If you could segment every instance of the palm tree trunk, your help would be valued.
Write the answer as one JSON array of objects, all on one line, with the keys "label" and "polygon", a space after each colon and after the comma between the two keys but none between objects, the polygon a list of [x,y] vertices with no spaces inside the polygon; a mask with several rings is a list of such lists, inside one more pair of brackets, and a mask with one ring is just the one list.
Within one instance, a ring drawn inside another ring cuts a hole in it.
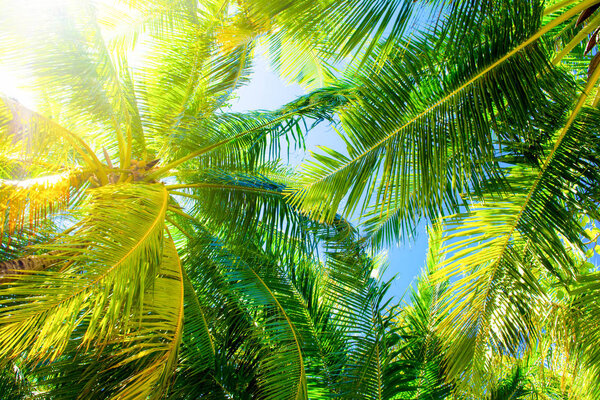
[{"label": "palm tree trunk", "polygon": [[0,262],[0,283],[6,282],[11,280],[11,276],[21,274],[25,271],[38,271],[47,269],[56,263],[56,259],[50,257],[56,252],[50,252],[46,254],[26,256],[16,259],[4,261]]}]

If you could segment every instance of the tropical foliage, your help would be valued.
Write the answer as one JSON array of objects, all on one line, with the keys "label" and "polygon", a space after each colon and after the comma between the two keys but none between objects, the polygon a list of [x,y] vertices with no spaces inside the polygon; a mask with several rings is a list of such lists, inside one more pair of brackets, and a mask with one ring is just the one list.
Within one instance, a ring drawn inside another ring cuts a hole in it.
[{"label": "tropical foliage", "polygon": [[[16,2],[4,0],[0,20],[0,64],[18,73],[36,95],[35,111],[12,98],[0,97],[0,388],[9,398],[90,399],[204,398],[261,399],[422,399],[597,398],[600,394],[599,310],[597,257],[599,230],[600,124],[600,56],[595,47],[600,24],[599,1],[386,1],[382,0],[212,1],[63,1],[34,14]],[[310,92],[276,110],[234,113],[228,107],[237,89],[248,82],[258,45],[282,78],[301,84]],[[406,305],[390,297],[389,283],[378,279],[386,261],[376,251],[411,237],[420,222],[430,224],[428,262]],[[285,149],[304,149],[304,136],[320,123],[335,126],[347,149],[320,148],[299,170],[285,165]]]}]

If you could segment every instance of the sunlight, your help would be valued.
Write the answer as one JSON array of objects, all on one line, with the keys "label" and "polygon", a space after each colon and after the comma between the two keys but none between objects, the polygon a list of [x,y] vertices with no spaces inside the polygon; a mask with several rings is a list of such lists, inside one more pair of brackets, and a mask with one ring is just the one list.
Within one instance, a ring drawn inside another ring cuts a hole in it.
[{"label": "sunlight", "polygon": [[14,99],[25,106],[30,109],[35,109],[36,103],[37,105],[36,96],[25,88],[25,83],[20,79],[13,72],[1,65],[0,66],[0,94]]},{"label": "sunlight", "polygon": [[[35,21],[47,18],[49,14],[55,13],[66,6],[69,0],[36,0],[22,1],[15,0],[7,2],[11,5],[4,10],[10,10],[4,14],[4,21],[9,21],[23,37],[28,37],[31,33],[31,28],[35,29]],[[26,89],[27,85],[27,72],[23,70],[16,71],[5,64],[5,62],[0,56],[0,94],[13,98],[29,108],[34,109],[37,103],[36,96],[30,91]],[[31,21],[26,24],[21,23],[20,21]]]},{"label": "sunlight", "polygon": [[30,1],[9,0],[10,5],[8,8],[9,11],[5,17],[10,17],[5,20],[10,22],[15,27],[19,29],[23,35],[27,35],[27,32],[33,28],[35,29],[35,25],[24,24],[20,21],[28,21],[33,22],[36,20],[42,20],[48,17],[49,14],[53,14],[65,8],[70,3],[77,4],[77,1],[71,0],[28,0]]},{"label": "sunlight", "polygon": [[15,186],[21,188],[29,188],[34,186],[38,186],[49,187],[54,186],[60,182],[69,179],[69,173],[62,173],[60,174],[51,175],[43,177],[21,180],[0,180],[2,185],[6,185]]},{"label": "sunlight", "polygon": [[[34,10],[39,15],[50,11],[59,9],[64,7],[70,0],[38,0],[20,1],[16,0],[12,2],[12,6],[20,12],[24,12],[30,14]],[[73,3],[75,2],[71,0]]]}]

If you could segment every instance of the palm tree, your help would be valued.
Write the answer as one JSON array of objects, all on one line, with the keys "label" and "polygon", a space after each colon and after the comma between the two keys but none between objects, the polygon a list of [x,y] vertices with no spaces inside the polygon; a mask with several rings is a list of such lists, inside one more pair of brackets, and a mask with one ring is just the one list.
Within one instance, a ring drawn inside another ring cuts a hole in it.
[{"label": "palm tree", "polygon": [[[587,51],[595,52],[598,1],[564,1],[547,3],[518,1],[437,3],[438,20],[407,38],[393,38],[395,51],[390,51],[386,41],[349,69],[340,83],[354,95],[338,113],[349,153],[329,151],[319,153],[305,168],[304,181],[289,195],[292,203],[320,221],[330,221],[341,211],[346,217],[360,211],[368,238],[377,247],[410,234],[420,219],[442,223],[444,243],[435,279],[456,277],[439,302],[444,317],[439,325],[448,380],[469,385],[476,397],[484,396],[487,378],[498,354],[515,358],[536,347],[543,333],[554,331],[552,346],[563,356],[564,367],[577,377],[578,371],[598,371],[596,266],[588,267],[589,245],[597,240],[599,163],[598,102],[599,56],[586,56]],[[563,296],[559,301],[553,296],[558,287]]]},{"label": "palm tree", "polygon": [[[33,16],[17,4],[4,5],[0,43],[2,63],[24,72],[38,95],[39,110],[33,111],[12,98],[1,98],[0,269],[0,358],[14,397],[147,399],[152,398],[314,398],[326,393],[354,396],[381,391],[381,369],[385,362],[386,311],[385,288],[370,276],[377,266],[356,232],[342,217],[326,224],[307,217],[285,202],[284,192],[295,176],[279,162],[282,139],[301,147],[303,125],[331,117],[331,111],[347,101],[344,89],[322,90],[298,99],[276,111],[241,114],[223,112],[233,91],[246,81],[251,65],[251,45],[222,46],[223,22],[232,12],[218,3],[136,1],[112,7],[104,3],[72,2]],[[26,381],[11,378],[15,367]]]},{"label": "palm tree", "polygon": [[491,399],[562,399],[566,398],[593,399],[598,396],[596,377],[593,369],[572,365],[579,361],[569,350],[559,346],[565,340],[556,336],[568,334],[569,324],[564,322],[562,314],[568,305],[548,279],[541,282],[547,291],[553,312],[551,316],[541,323],[540,334],[535,345],[514,355],[504,353],[500,350],[492,350],[488,356],[490,362],[484,371],[485,383],[473,382],[471,375],[453,377],[448,370],[450,364],[444,349],[445,333],[441,328],[443,323],[448,317],[448,311],[439,300],[450,295],[454,289],[450,277],[438,278],[444,255],[441,225],[436,225],[429,232],[429,248],[426,266],[410,294],[410,303],[403,307],[395,322],[397,335],[389,368],[394,372],[389,374],[391,382],[387,385],[395,389],[396,399],[479,399],[483,397]]},{"label": "palm tree", "polygon": [[[468,2],[435,2],[432,12],[438,20],[406,38],[394,31],[377,45],[363,47],[339,79],[331,66],[300,69],[307,59],[280,62],[282,73],[300,78],[300,82],[310,85],[324,81],[329,87],[347,92],[346,102],[335,110],[348,154],[326,148],[304,167],[304,179],[289,194],[290,203],[322,222],[333,221],[340,211],[347,217],[360,212],[370,245],[378,247],[411,233],[421,217],[442,224],[444,245],[433,280],[458,276],[435,304],[440,308],[439,337],[444,363],[443,375],[457,397],[501,397],[506,393],[535,395],[535,380],[529,376],[529,368],[553,358],[550,376],[563,369],[559,390],[554,380],[552,396],[597,396],[598,388],[592,376],[598,371],[596,267],[588,263],[590,243],[597,242],[599,149],[597,102],[600,56],[586,56],[598,40],[598,1],[563,1],[544,4],[530,1]],[[327,62],[327,48],[346,56],[361,47],[353,39],[340,43],[334,35],[323,38],[299,35]],[[278,32],[268,24],[257,23],[259,34],[274,31],[277,39],[298,31],[297,25],[280,14]],[[262,1],[248,2],[253,21],[260,21]],[[400,11],[389,26],[402,26],[406,15]],[[275,51],[275,61],[282,59],[284,50]],[[355,33],[365,28],[357,21]]]},{"label": "palm tree", "polygon": [[[56,398],[87,397],[145,398],[164,394],[191,399],[199,393],[218,398],[398,398],[418,396],[469,398],[533,395],[538,377],[529,373],[552,359],[550,372],[563,371],[557,395],[591,396],[599,391],[593,376],[598,370],[597,272],[587,264],[586,246],[597,240],[599,151],[597,99],[598,59],[584,54],[596,42],[597,1],[433,2],[428,11],[438,19],[421,30],[405,36],[416,2],[364,0],[322,2],[249,0],[237,2],[124,2],[117,10],[81,2],[15,28],[17,6],[2,16],[1,62],[24,67],[39,92],[39,114],[11,99],[3,98],[1,148],[2,242],[0,332],[1,356],[33,375],[34,384]],[[369,278],[376,265],[368,252],[410,234],[422,217],[442,228],[432,287],[424,284],[401,318],[385,302],[385,286]],[[256,40],[265,42],[277,71],[315,91],[273,112],[238,114],[221,112],[234,90],[246,81]],[[349,154],[330,149],[318,154],[299,178],[278,163],[282,137],[302,146],[302,127],[311,120],[338,122]],[[364,217],[364,240],[344,219],[358,212]],[[444,355],[430,358],[432,344]],[[73,378],[85,383],[74,389]]]}]

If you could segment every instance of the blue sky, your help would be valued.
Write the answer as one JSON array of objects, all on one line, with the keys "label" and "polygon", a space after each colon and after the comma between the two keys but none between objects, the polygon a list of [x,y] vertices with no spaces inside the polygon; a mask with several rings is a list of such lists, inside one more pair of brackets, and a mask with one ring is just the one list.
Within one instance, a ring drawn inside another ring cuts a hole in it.
[{"label": "blue sky", "polygon": [[[273,110],[305,93],[302,87],[296,84],[287,84],[271,69],[267,60],[260,53],[255,59],[254,69],[250,83],[238,90],[238,99],[232,102],[231,111]],[[417,235],[415,240],[388,249],[389,266],[382,278],[386,280],[395,277],[391,286],[390,293],[398,299],[404,294],[416,275],[418,275],[424,264],[427,250],[427,237],[425,225],[420,225],[417,229]],[[319,146],[326,146],[345,153],[344,143],[333,130],[321,124],[315,130],[311,131],[306,139],[307,153],[291,152],[289,162],[293,165],[298,165],[305,159],[309,157],[309,151],[314,150]]]}]

